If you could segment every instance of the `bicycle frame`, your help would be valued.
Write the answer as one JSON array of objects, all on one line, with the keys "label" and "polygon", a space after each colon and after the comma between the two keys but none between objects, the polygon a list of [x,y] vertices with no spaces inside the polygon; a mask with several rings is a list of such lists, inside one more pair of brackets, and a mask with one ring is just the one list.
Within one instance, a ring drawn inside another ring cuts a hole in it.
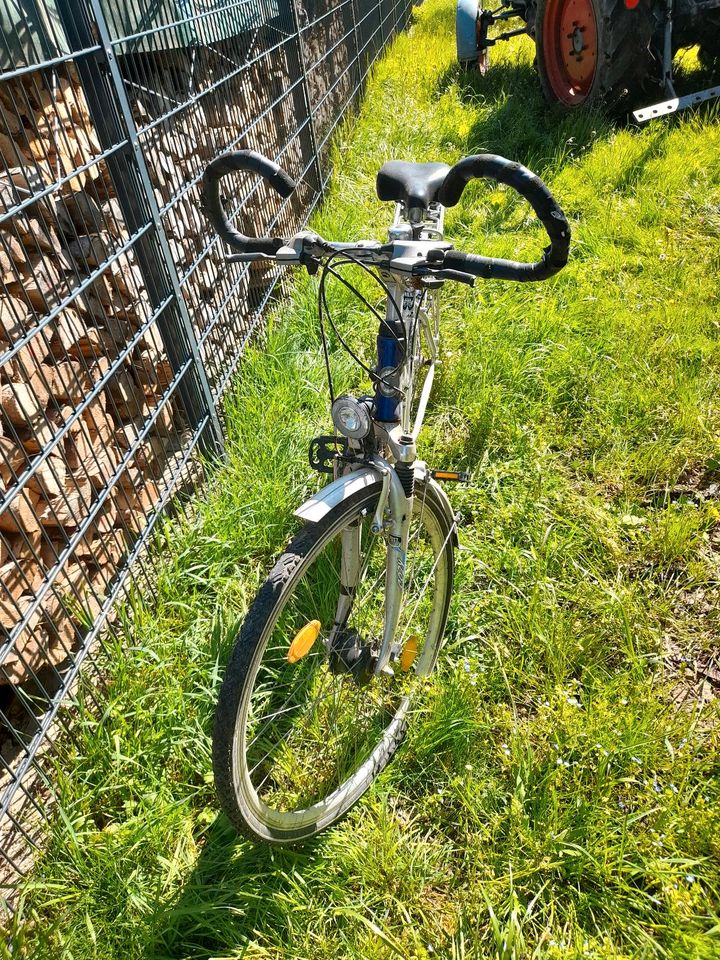
[{"label": "bicycle frame", "polygon": [[[388,288],[385,319],[379,330],[377,373],[373,425],[377,452],[364,457],[364,464],[348,466],[346,472],[295,512],[304,519],[319,519],[334,505],[357,489],[381,479],[382,488],[373,520],[371,536],[387,534],[383,638],[374,668],[375,674],[391,671],[390,661],[399,656],[396,634],[402,608],[406,561],[414,497],[408,495],[395,467],[403,465],[406,472],[425,468],[424,462],[416,461],[416,440],[422,427],[434,379],[439,350],[439,283],[434,287],[418,283],[408,269],[407,273],[387,272],[383,276]],[[435,203],[422,223],[412,223],[398,203],[389,239],[402,244],[401,252],[409,265],[443,238],[444,209]],[[362,527],[358,525],[342,533],[341,587],[334,624],[327,641],[329,650],[338,632],[344,628],[352,607],[354,593],[363,571]],[[415,405],[416,378],[422,365],[427,368]],[[451,523],[453,516],[449,501],[442,495]],[[398,341],[401,336],[405,346],[403,356]]]}]

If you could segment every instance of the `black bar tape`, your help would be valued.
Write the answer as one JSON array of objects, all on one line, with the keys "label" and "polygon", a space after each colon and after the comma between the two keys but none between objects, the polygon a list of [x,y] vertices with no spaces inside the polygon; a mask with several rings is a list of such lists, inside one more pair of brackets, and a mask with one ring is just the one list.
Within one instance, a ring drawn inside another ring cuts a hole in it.
[{"label": "black bar tape", "polygon": [[223,209],[219,189],[221,179],[232,172],[245,171],[257,174],[267,181],[283,198],[289,197],[297,185],[277,164],[254,151],[242,150],[224,154],[212,161],[207,167],[203,176],[202,202],[205,212],[213,227],[221,238],[232,247],[243,253],[258,253],[274,255],[285,242],[283,238],[262,237],[250,238],[237,231],[229,222]]},{"label": "black bar tape", "polygon": [[446,176],[438,195],[439,202],[448,208],[459,202],[465,187],[471,180],[487,178],[510,186],[530,203],[548,234],[550,244],[539,261],[531,264],[464,254],[454,251],[447,251],[442,265],[448,268],[469,272],[478,277],[526,281],[546,279],[564,267],[568,259],[571,231],[565,215],[550,191],[540,178],[522,165],[491,153],[466,157],[453,166]]},{"label": "black bar tape", "polygon": [[547,252],[551,249],[547,247],[545,255],[537,263],[524,263],[469,254],[454,250],[446,251],[443,263],[443,269],[449,269],[466,273],[485,279],[498,279],[522,282],[538,281],[547,279],[555,274],[564,264],[557,266],[552,265],[547,258]]}]

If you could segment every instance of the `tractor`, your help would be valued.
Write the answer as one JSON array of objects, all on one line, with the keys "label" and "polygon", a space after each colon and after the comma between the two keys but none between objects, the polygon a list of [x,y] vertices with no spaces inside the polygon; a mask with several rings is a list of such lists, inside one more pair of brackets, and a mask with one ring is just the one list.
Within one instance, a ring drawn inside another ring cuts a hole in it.
[{"label": "tractor", "polygon": [[457,0],[456,33],[458,59],[466,66],[478,66],[483,74],[487,69],[489,49],[497,43],[527,33],[536,44],[536,67],[546,100],[571,110],[598,103],[618,113],[627,113],[656,89],[665,99],[632,113],[639,123],[720,96],[720,85],[678,98],[673,85],[673,57],[679,49],[699,44],[701,62],[708,66],[720,65],[720,0],[500,0],[498,9],[484,10],[478,0]]}]

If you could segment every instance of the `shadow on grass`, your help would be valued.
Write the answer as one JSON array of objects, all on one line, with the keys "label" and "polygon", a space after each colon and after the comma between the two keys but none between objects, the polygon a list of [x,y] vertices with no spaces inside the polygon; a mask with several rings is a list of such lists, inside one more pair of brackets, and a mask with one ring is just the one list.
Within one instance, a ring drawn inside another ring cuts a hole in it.
[{"label": "shadow on grass", "polygon": [[297,849],[278,848],[249,842],[237,834],[224,815],[219,814],[207,831],[204,846],[191,875],[184,884],[179,896],[170,904],[158,908],[150,924],[146,960],[199,960],[216,956],[224,956],[243,947],[264,930],[271,931],[275,941],[287,925],[293,885],[303,884],[302,875],[321,857],[324,841],[322,837],[305,843]]},{"label": "shadow on grass", "polygon": [[[464,146],[467,154],[483,152],[498,153],[523,163],[541,174],[550,169],[557,170],[598,141],[607,140],[615,131],[636,126],[629,114],[612,116],[599,107],[569,111],[548,104],[543,97],[536,71],[521,50],[514,55],[492,63],[485,77],[476,69],[467,70],[455,62],[444,70],[436,83],[435,94],[440,96],[455,86],[463,102],[477,105],[477,118],[466,135]],[[676,65],[676,88],[679,96],[702,90],[720,83],[720,60],[712,66],[704,65],[688,56],[680,56]],[[694,116],[704,117],[718,113],[718,103],[709,102],[662,119],[663,133],[659,139]],[[662,100],[664,96],[657,88],[649,88],[642,105]],[[657,143],[649,146],[648,161],[654,153]]]},{"label": "shadow on grass", "polygon": [[466,135],[464,147],[468,154],[482,152],[497,153],[519,161],[539,172],[562,165],[564,160],[587,148],[598,138],[606,138],[612,132],[612,121],[599,110],[591,109],[570,113],[549,105],[543,98],[535,69],[524,56],[518,55],[494,62],[484,77],[478,70],[466,70],[458,64],[452,64],[441,75],[436,86],[436,95],[441,95],[452,87],[457,88],[461,101],[477,107],[477,116]]},{"label": "shadow on grass", "polygon": [[[325,852],[323,837],[293,851],[251,844],[237,836],[225,818],[219,815],[206,831],[203,848],[192,873],[173,902],[159,905],[150,922],[149,944],[144,956],[149,960],[198,960],[240,952],[245,944],[266,934],[276,943],[287,929],[295,890],[310,880]],[[596,109],[569,114],[546,105],[535,72],[526,57],[495,62],[485,77],[454,65],[445,70],[434,87],[437,98],[455,88],[464,102],[477,105],[476,117],[463,135],[465,152],[496,152],[520,161],[541,173],[560,169],[598,141],[609,139],[620,126]],[[617,189],[630,189],[645,165],[661,149],[666,135],[687,115],[668,119],[633,166],[632,174],[625,174]],[[707,70],[695,69],[682,73],[682,90],[700,89],[711,80]],[[479,436],[469,441],[482,447],[491,426],[484,422]],[[444,11],[437,27],[447,28]]]}]

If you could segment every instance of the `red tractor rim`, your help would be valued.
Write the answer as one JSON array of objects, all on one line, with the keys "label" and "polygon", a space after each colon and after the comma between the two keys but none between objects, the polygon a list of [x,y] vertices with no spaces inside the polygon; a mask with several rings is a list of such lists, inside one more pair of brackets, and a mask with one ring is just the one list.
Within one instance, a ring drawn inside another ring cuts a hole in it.
[{"label": "red tractor rim", "polygon": [[592,0],[548,0],[544,11],[542,56],[546,74],[555,97],[566,106],[582,105],[590,92],[595,78],[598,57],[597,24]]}]

